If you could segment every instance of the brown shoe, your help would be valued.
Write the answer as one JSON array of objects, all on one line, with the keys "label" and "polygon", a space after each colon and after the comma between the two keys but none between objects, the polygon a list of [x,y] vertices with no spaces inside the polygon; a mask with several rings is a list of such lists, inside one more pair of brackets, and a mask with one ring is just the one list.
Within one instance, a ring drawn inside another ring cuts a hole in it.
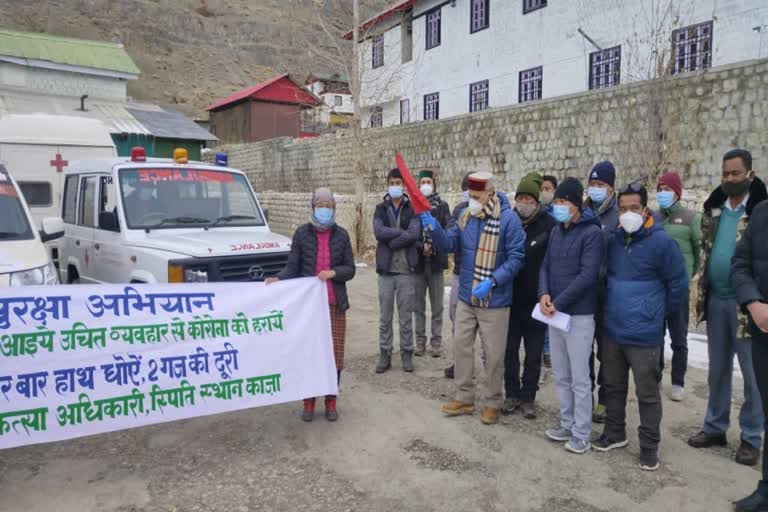
[{"label": "brown shoe", "polygon": [[480,419],[483,424],[488,425],[492,425],[498,423],[498,409],[490,407],[485,407],[482,415]]},{"label": "brown shoe", "polygon": [[537,416],[534,401],[522,401],[520,408],[521,412],[524,418],[529,419],[536,419]]},{"label": "brown shoe", "polygon": [[461,402],[462,401],[453,400],[443,405],[442,411],[446,416],[450,416],[471,415],[474,413],[474,404]]},{"label": "brown shoe", "polygon": [[695,448],[707,448],[715,446],[727,446],[727,441],[725,433],[715,434],[709,434],[701,430],[700,432],[688,439],[689,445]]},{"label": "brown shoe", "polygon": [[755,466],[758,462],[760,455],[760,449],[753,446],[747,442],[742,440],[739,449],[738,449],[735,457],[735,461],[740,464],[750,466]]}]

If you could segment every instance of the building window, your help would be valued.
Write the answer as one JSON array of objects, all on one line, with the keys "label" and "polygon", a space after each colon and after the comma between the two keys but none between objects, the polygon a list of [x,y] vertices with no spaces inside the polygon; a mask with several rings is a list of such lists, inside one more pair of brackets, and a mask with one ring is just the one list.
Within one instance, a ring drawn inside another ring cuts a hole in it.
[{"label": "building window", "polygon": [[470,112],[477,112],[482,111],[488,108],[489,100],[489,80],[485,80],[470,84]]},{"label": "building window", "polygon": [[617,46],[603,50],[594,52],[590,54],[590,82],[589,86],[590,90],[615,86],[620,84],[621,52],[621,47]]},{"label": "building window", "polygon": [[426,14],[426,50],[439,46],[441,43],[441,9],[439,8]]},{"label": "building window", "polygon": [[519,77],[519,101],[520,103],[542,99],[542,66],[538,67],[529,69],[520,72]]},{"label": "building window", "polygon": [[424,120],[439,120],[439,92],[424,95]]},{"label": "building window", "polygon": [[380,106],[374,106],[371,110],[370,126],[373,128],[378,128],[383,126],[383,108]]},{"label": "building window", "polygon": [[343,104],[343,100],[342,96],[338,95],[335,95],[334,98],[334,105],[338,107],[341,107]]},{"label": "building window", "polygon": [[523,0],[523,14],[527,14],[529,13],[547,6],[547,0]]},{"label": "building window", "polygon": [[383,66],[384,62],[384,35],[378,35],[373,38],[372,43],[372,68],[377,68]]},{"label": "building window", "polygon": [[474,33],[480,31],[489,27],[489,0],[471,0],[470,5],[471,12],[470,13],[470,33]]},{"label": "building window", "polygon": [[400,124],[406,124],[410,122],[410,99],[402,99],[400,102]]},{"label": "building window", "polygon": [[673,31],[672,39],[673,45],[673,66],[672,73],[674,74],[697,70],[706,69],[711,66],[712,56],[712,39],[713,23],[710,21]]}]

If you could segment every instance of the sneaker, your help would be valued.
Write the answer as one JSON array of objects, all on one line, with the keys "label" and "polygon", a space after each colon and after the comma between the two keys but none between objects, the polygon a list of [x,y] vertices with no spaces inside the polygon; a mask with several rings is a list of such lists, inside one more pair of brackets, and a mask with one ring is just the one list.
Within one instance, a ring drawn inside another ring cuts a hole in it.
[{"label": "sneaker", "polygon": [[735,512],[763,512],[768,511],[768,493],[758,487],[759,488],[750,495],[733,503]]},{"label": "sneaker", "polygon": [[711,434],[701,431],[700,432],[688,439],[688,443],[691,447],[698,448],[707,448],[717,446],[727,446],[727,439],[725,433]]},{"label": "sneaker", "polygon": [[646,471],[656,471],[659,467],[658,453],[656,450],[648,449],[642,449],[639,459],[639,463],[641,470]]},{"label": "sneaker", "polygon": [[452,379],[454,379],[454,367],[452,364],[452,366],[445,368],[444,372],[445,378]]},{"label": "sneaker", "polygon": [[336,397],[326,397],[325,402],[325,416],[328,421],[333,422],[338,419],[338,413],[336,409]]},{"label": "sneaker", "polygon": [[735,456],[735,461],[740,464],[749,466],[753,466],[757,464],[760,457],[760,449],[753,446],[749,443],[742,440]]},{"label": "sneaker", "polygon": [[432,346],[431,351],[431,357],[436,358],[437,358],[441,357],[442,353],[441,346]]},{"label": "sneaker", "polygon": [[522,414],[525,419],[536,419],[537,415],[534,401],[522,401],[520,408]]},{"label": "sneaker", "polygon": [[451,416],[470,415],[474,414],[474,403],[465,403],[457,400],[453,400],[443,405],[442,410],[445,415],[451,417]]},{"label": "sneaker", "polygon": [[304,399],[303,404],[303,409],[301,419],[306,422],[310,422],[313,421],[314,416],[315,402],[315,398],[311,398],[309,399]]},{"label": "sneaker", "polygon": [[509,415],[513,414],[516,410],[520,408],[521,404],[521,400],[514,398],[506,398],[501,408],[501,413],[504,415]]},{"label": "sneaker", "polygon": [[596,404],[593,410],[592,419],[593,423],[604,424],[605,422],[606,410],[606,406],[602,404]]},{"label": "sneaker", "polygon": [[628,446],[628,439],[620,440],[616,440],[608,437],[604,432],[599,438],[592,443],[592,449],[601,452],[606,452],[610,451],[614,449],[623,448]]},{"label": "sneaker", "polygon": [[405,372],[410,373],[414,371],[413,358],[412,360],[413,351],[401,351],[402,370]]},{"label": "sneaker", "polygon": [[566,442],[571,440],[573,434],[568,430],[561,427],[557,428],[549,429],[545,431],[545,435],[551,440],[557,442]]},{"label": "sneaker", "polygon": [[490,407],[485,407],[482,414],[480,419],[483,424],[488,425],[492,425],[498,423],[498,409]]},{"label": "sneaker", "polygon": [[426,344],[417,342],[416,345],[413,355],[420,357],[424,355],[426,351]]},{"label": "sneaker", "polygon": [[669,393],[669,398],[673,401],[679,402],[683,400],[685,392],[684,387],[675,385],[673,385]]},{"label": "sneaker", "polygon": [[380,354],[380,358],[375,369],[376,373],[383,373],[387,371],[391,368],[391,353],[381,349]]},{"label": "sneaker", "polygon": [[590,449],[590,445],[589,441],[582,440],[572,437],[565,445],[566,450],[572,453],[579,454],[583,454]]},{"label": "sneaker", "polygon": [[544,354],[543,357],[543,365],[547,368],[551,368],[552,366],[551,358],[550,354]]}]

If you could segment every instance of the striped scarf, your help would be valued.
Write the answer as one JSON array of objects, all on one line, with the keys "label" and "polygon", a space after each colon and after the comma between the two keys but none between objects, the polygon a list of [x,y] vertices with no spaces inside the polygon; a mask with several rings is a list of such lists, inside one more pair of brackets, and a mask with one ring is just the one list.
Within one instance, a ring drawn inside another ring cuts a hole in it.
[{"label": "striped scarf", "polygon": [[[481,219],[487,219],[481,233],[476,254],[473,275],[472,289],[485,279],[490,279],[495,268],[500,232],[500,214],[501,208],[500,201],[494,193],[477,217]],[[482,300],[472,296],[470,305],[478,307],[488,307],[492,296],[492,292]],[[459,224],[463,231],[471,216],[469,209],[465,209]]]}]

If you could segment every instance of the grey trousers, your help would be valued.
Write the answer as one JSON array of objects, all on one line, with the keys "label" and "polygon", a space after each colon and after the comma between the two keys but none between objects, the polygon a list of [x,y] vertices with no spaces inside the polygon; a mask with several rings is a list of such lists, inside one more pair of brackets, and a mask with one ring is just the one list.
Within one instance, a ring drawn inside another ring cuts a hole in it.
[{"label": "grey trousers", "polygon": [[416,344],[421,345],[426,345],[427,338],[426,333],[426,296],[429,295],[431,315],[431,334],[430,343],[433,348],[439,348],[442,343],[442,331],[444,303],[444,276],[442,271],[433,272],[430,265],[426,263],[425,271],[414,275],[415,285],[415,300],[414,311]]},{"label": "grey trousers", "polygon": [[395,302],[397,305],[399,321],[400,345],[400,351],[414,351],[413,340],[412,320],[414,297],[414,283],[413,274],[387,274],[378,276],[378,283],[380,318],[380,332],[379,341],[381,350],[391,353],[393,349],[393,321]]},{"label": "grey trousers", "polygon": [[456,400],[466,403],[475,403],[475,341],[478,331],[485,344],[486,355],[485,406],[500,409],[503,400],[504,366],[509,320],[510,308],[485,308],[473,307],[459,300],[457,307],[454,343],[456,395]]},{"label": "grey trousers", "polygon": [[589,364],[594,336],[595,322],[593,315],[573,315],[571,319],[570,332],[565,332],[554,327],[549,327],[550,351],[553,371],[560,404],[560,419],[561,427],[571,432],[573,437],[589,443],[591,436],[592,414],[592,396]]}]

